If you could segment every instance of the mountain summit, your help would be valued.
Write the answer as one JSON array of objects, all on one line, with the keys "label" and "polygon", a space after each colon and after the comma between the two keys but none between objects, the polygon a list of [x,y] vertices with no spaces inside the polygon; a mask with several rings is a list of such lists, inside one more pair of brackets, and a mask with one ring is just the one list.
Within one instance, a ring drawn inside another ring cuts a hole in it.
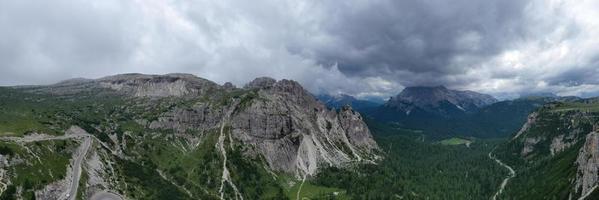
[{"label": "mountain summit", "polygon": [[442,115],[447,115],[456,112],[471,112],[485,106],[498,102],[495,98],[490,95],[469,91],[450,90],[443,86],[429,87],[406,87],[401,93],[396,96],[391,98],[385,105],[387,107],[393,108],[397,110],[402,110],[408,115],[416,109],[433,114]]}]

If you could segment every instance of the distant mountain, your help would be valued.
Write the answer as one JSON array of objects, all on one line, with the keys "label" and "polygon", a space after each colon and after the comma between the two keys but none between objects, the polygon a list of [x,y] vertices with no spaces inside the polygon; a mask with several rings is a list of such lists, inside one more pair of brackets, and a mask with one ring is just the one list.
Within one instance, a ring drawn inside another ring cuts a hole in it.
[{"label": "distant mountain", "polygon": [[325,104],[329,108],[339,109],[346,105],[350,105],[353,109],[359,112],[367,112],[383,104],[382,103],[372,102],[374,101],[362,100],[356,99],[355,97],[345,94],[332,95],[326,94],[321,94],[316,96],[316,98]]},{"label": "distant mountain", "polygon": [[580,99],[576,97],[552,97],[530,96],[513,100],[498,101],[491,96],[470,91],[457,91],[448,89],[442,86],[436,87],[415,87],[407,88],[384,105],[377,108],[365,115],[380,121],[393,123],[406,128],[423,130],[433,137],[444,137],[457,135],[464,136],[471,136],[488,138],[493,137],[505,137],[517,131],[529,113],[547,103],[557,101],[572,101]]},{"label": "distant mountain", "polygon": [[395,97],[392,97],[385,105],[385,107],[393,109],[397,111],[401,111],[407,115],[409,115],[414,111],[421,111],[433,115],[451,117],[450,115],[469,112],[474,112],[483,107],[499,101],[490,95],[482,94],[471,91],[466,91],[450,90],[443,86],[438,86],[436,87],[408,87]]}]

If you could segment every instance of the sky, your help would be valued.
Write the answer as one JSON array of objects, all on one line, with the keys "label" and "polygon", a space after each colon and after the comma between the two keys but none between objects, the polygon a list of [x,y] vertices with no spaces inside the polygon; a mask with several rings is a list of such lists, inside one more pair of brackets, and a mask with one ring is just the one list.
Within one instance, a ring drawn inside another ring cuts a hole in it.
[{"label": "sky", "polygon": [[387,98],[410,86],[431,86],[444,85],[451,89],[470,90],[490,94],[502,99],[533,93],[550,92],[560,95],[599,96],[599,1],[595,0],[385,0],[345,0],[341,1],[321,0],[199,0],[195,1],[173,0],[105,0],[99,1],[65,0],[42,1],[24,0],[1,0],[0,5],[0,85],[48,84],[76,77],[95,78],[122,73],[146,73],[150,74],[189,73],[220,83],[231,82],[240,87],[257,77],[267,76],[279,79],[294,79],[313,93],[347,94],[362,98]]}]

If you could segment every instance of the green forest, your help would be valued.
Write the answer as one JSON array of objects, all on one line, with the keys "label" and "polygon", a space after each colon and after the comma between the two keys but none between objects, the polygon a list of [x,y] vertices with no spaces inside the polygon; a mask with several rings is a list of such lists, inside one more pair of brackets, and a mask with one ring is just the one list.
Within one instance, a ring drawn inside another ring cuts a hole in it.
[{"label": "green forest", "polygon": [[464,145],[446,145],[426,140],[421,131],[408,130],[373,122],[368,123],[380,147],[384,152],[384,157],[379,163],[355,166],[351,169],[328,168],[323,170],[318,176],[312,180],[313,184],[345,189],[350,199],[488,199],[495,193],[501,182],[507,175],[508,171],[500,166],[488,157],[488,153],[503,140],[476,140],[468,147]]}]

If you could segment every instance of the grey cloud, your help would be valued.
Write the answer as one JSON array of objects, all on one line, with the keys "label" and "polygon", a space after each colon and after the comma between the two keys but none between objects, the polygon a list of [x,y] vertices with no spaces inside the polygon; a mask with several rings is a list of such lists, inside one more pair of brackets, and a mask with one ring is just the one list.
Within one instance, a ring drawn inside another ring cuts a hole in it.
[{"label": "grey cloud", "polygon": [[592,36],[599,34],[595,20],[585,20],[599,17],[594,12],[599,4],[591,2],[564,1],[558,5],[542,0],[520,0],[486,1],[459,0],[453,1],[435,0],[315,1],[237,1],[233,0],[211,1],[78,1],[60,0],[49,2],[22,0],[0,2],[0,85],[47,83],[73,77],[96,77],[125,72],[156,73],[183,72],[191,73],[222,83],[229,81],[241,86],[257,76],[268,76],[298,80],[312,92],[347,93],[362,97],[388,97],[400,91],[404,86],[423,85],[445,85],[451,88],[468,89],[504,96],[530,91],[545,91],[566,93],[591,94],[599,84],[598,74],[599,41]]},{"label": "grey cloud", "polygon": [[[341,71],[351,75],[355,74],[359,75],[373,73],[372,67],[393,72],[404,71],[442,75],[464,73],[467,63],[460,63],[453,60],[458,56],[465,55],[482,58],[493,55],[502,50],[511,39],[519,36],[523,25],[519,23],[526,1],[515,0],[508,1],[381,1],[362,7],[356,7],[350,3],[338,5],[332,4],[327,6],[330,20],[324,21],[327,32],[338,37],[342,44],[339,49],[315,49],[318,61],[324,62],[339,61]],[[435,81],[429,84],[445,84],[440,81]],[[399,81],[405,77],[398,76]],[[403,84],[412,84],[407,81]]]}]

